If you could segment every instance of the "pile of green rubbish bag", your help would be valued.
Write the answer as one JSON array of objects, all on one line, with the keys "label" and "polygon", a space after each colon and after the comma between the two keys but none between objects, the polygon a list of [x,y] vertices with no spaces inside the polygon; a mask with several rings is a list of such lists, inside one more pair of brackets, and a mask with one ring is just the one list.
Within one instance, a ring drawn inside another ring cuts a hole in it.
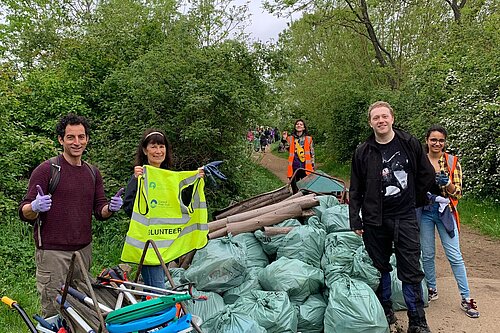
[{"label": "pile of green rubbish bag", "polygon": [[[287,234],[268,236],[262,230],[209,240],[206,247],[197,251],[188,270],[173,268],[170,272],[176,284],[191,282],[195,285],[194,296],[207,295],[208,301],[186,304],[187,312],[202,318],[201,330],[205,333],[257,333],[261,332],[278,333],[288,332],[319,333],[323,332],[388,333],[389,329],[384,312],[375,294],[380,275],[374,267],[365,249],[361,238],[349,230],[348,205],[339,203],[335,196],[318,196],[319,205],[313,208],[314,215],[303,220],[288,219],[274,226],[293,227]],[[393,303],[395,311],[406,309],[394,259],[392,258],[393,267],[392,278]]]}]

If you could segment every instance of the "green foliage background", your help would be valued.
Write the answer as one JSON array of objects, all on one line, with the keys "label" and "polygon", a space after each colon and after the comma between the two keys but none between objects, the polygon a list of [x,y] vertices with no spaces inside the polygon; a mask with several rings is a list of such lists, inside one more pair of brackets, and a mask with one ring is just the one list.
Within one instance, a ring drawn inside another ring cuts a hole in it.
[{"label": "green foliage background", "polygon": [[[280,37],[280,48],[288,66],[274,84],[279,88],[282,105],[289,119],[304,118],[313,132],[315,143],[324,145],[331,151],[330,159],[340,163],[350,161],[354,148],[370,134],[366,112],[368,105],[378,100],[386,100],[394,106],[397,127],[408,130],[423,142],[426,130],[431,124],[439,123],[445,126],[449,133],[447,149],[460,157],[464,172],[464,192],[468,195],[491,199],[498,204],[500,199],[500,127],[499,114],[500,58],[499,1],[461,1],[458,9],[459,17],[454,14],[448,1],[419,2],[415,1],[310,1],[304,0],[292,1],[266,1],[268,9],[283,15],[301,7],[303,15]],[[381,51],[380,58],[375,51],[377,46]]]},{"label": "green foliage background", "polygon": [[[0,263],[5,269],[0,274],[1,293],[12,295],[32,313],[38,310],[34,281],[33,246],[30,228],[17,219],[17,204],[24,194],[31,171],[42,161],[56,154],[60,148],[53,129],[59,117],[73,111],[92,120],[91,139],[85,159],[100,167],[109,196],[125,185],[132,171],[133,154],[144,128],[153,127],[164,129],[174,146],[175,170],[196,168],[210,161],[225,160],[222,170],[230,179],[217,189],[206,189],[211,212],[231,203],[279,186],[272,178],[258,179],[263,171],[257,169],[247,157],[244,139],[245,131],[258,125],[269,125],[290,131],[295,118],[304,118],[325,166],[338,166],[347,164],[355,147],[370,134],[366,111],[369,104],[382,98],[395,107],[397,125],[422,139],[428,126],[433,123],[445,124],[449,132],[448,150],[460,157],[464,173],[464,190],[467,198],[486,200],[489,211],[498,212],[500,196],[500,29],[499,0],[463,1],[457,18],[446,1],[398,1],[394,0],[340,1],[277,0],[265,2],[269,11],[283,16],[300,7],[301,15],[281,35],[276,43],[254,43],[236,29],[245,25],[248,19],[244,7],[231,7],[229,0],[188,1],[192,6],[186,10],[182,1],[162,0],[147,2],[131,0],[87,1],[29,0],[5,0],[0,3],[0,232]],[[118,214],[105,224],[95,223],[94,268],[116,265],[127,226],[125,215]],[[18,318],[0,308],[0,327],[23,327]],[[494,216],[484,232],[498,234],[498,219]],[[470,211],[481,209],[471,200]],[[368,22],[377,40],[369,35]],[[225,12],[217,4],[229,6]]]}]

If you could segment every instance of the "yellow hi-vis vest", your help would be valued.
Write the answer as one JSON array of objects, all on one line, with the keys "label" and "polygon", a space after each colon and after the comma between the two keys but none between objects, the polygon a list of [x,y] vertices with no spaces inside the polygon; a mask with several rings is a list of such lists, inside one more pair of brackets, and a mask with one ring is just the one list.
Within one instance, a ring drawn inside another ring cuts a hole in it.
[{"label": "yellow hi-vis vest", "polygon": [[[163,259],[167,263],[195,249],[199,249],[205,246],[208,240],[207,208],[204,193],[204,180],[200,178],[197,171],[187,171],[175,172],[146,165],[142,176],[138,177],[138,188],[134,203],[133,211],[122,254],[120,259],[125,262],[139,263],[147,240],[154,240]],[[143,264],[148,265],[159,265],[160,262],[153,248],[149,246]],[[181,198],[182,190],[193,184],[191,201],[188,206],[184,205]]]}]

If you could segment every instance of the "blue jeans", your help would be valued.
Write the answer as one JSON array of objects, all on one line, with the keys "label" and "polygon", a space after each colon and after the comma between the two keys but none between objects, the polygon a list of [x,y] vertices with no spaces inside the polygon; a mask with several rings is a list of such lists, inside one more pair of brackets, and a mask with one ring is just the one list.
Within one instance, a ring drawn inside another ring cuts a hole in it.
[{"label": "blue jeans", "polygon": [[145,285],[146,285],[159,288],[165,288],[165,273],[161,265],[149,266],[151,265],[143,265],[141,270],[141,274]]},{"label": "blue jeans", "polygon": [[428,288],[436,289],[435,253],[435,228],[437,228],[446,256],[450,264],[461,295],[464,299],[470,297],[470,292],[466,272],[466,270],[459,243],[459,234],[455,223],[454,237],[452,239],[447,232],[439,216],[439,204],[434,204],[431,211],[423,210],[420,222],[420,233],[423,267]]}]

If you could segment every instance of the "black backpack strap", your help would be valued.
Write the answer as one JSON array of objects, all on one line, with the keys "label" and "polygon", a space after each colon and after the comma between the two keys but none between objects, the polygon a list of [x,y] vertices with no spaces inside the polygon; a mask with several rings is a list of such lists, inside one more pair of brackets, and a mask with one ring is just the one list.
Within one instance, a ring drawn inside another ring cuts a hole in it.
[{"label": "black backpack strap", "polygon": [[[59,182],[60,178],[61,165],[60,160],[60,155],[48,159],[51,165],[51,176],[49,181],[48,194],[53,194]],[[87,167],[92,177],[94,185],[95,187],[96,181],[96,177],[97,173],[96,168],[92,165],[84,161],[83,162]]]},{"label": "black backpack strap", "polygon": [[60,172],[61,168],[60,163],[60,159],[59,161],[60,156],[59,155],[49,159],[51,166],[51,177],[49,181],[48,194],[53,194],[55,190],[56,189],[60,179]]}]

